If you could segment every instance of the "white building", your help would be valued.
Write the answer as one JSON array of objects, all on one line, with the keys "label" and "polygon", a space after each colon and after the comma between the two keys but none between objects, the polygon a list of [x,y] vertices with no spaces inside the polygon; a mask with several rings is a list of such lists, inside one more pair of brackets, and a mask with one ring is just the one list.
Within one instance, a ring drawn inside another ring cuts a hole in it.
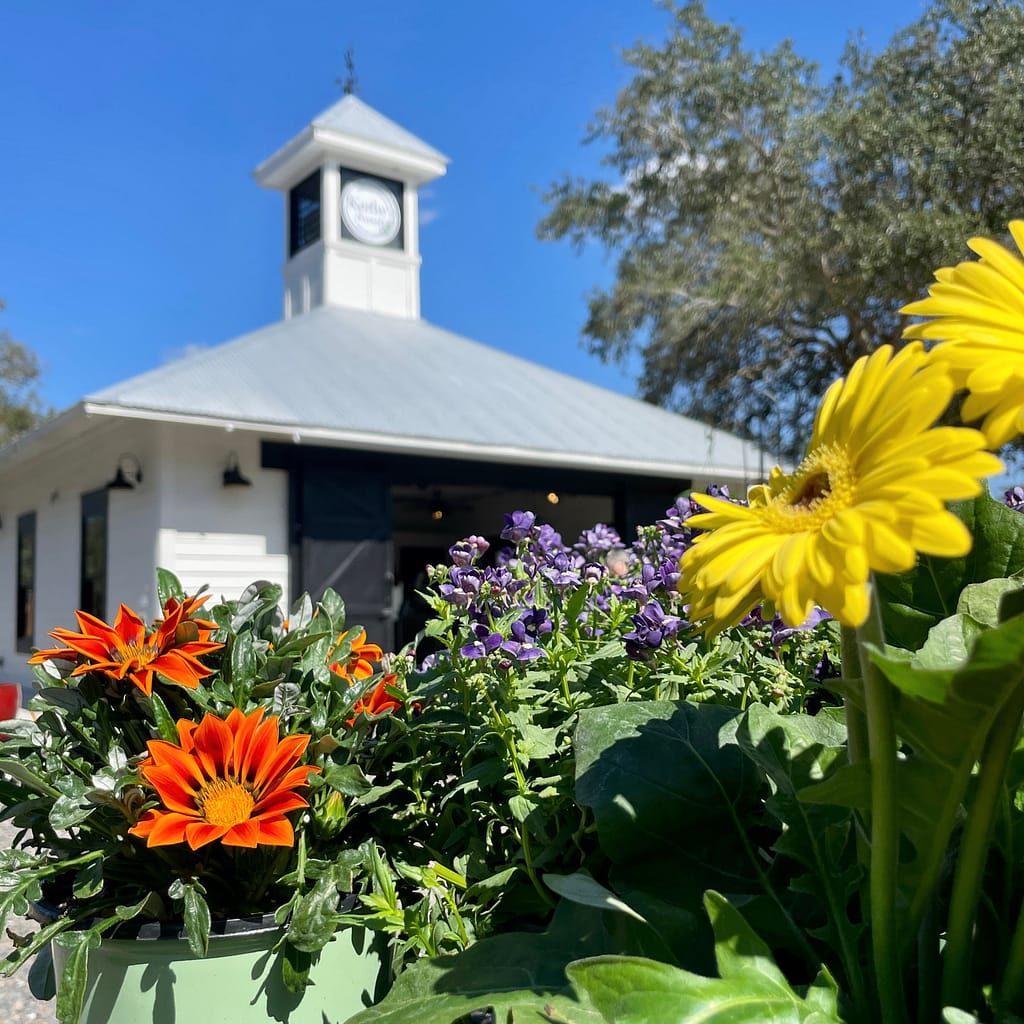
[{"label": "white building", "polygon": [[283,193],[285,218],[284,320],[89,395],[0,453],[0,622],[0,678],[26,680],[25,655],[55,625],[71,626],[80,606],[110,621],[122,601],[148,619],[156,615],[155,568],[168,567],[191,589],[208,583],[215,596],[234,596],[257,577],[280,582],[288,599],[332,585],[346,600],[350,616],[386,646],[407,637],[400,596],[411,592],[418,571],[463,534],[496,530],[504,511],[529,507],[571,537],[596,521],[615,523],[625,537],[658,517],[680,491],[712,481],[741,488],[758,475],[759,453],[751,444],[654,406],[602,389],[451,333],[420,318],[418,187],[445,173],[447,158],[353,96],[346,96],[256,169],[257,183]]}]

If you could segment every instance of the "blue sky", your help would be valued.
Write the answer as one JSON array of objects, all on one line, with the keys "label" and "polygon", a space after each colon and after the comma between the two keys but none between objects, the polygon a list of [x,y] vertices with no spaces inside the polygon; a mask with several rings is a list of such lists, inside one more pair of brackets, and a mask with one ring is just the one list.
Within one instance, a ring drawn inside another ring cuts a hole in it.
[{"label": "blue sky", "polygon": [[[443,327],[627,394],[635,391],[628,369],[604,366],[579,345],[588,292],[612,273],[602,254],[536,240],[535,227],[544,210],[538,191],[565,173],[595,173],[600,151],[581,145],[588,120],[629,78],[620,51],[635,41],[663,39],[670,19],[649,0],[521,0],[513,5],[461,0],[370,2],[310,0],[154,4],[129,0],[5,0],[0,7],[0,295],[7,304],[0,326],[38,353],[44,365],[44,400],[59,409],[92,391],[175,358],[192,347],[218,344],[281,316],[282,207],[280,197],[255,186],[250,171],[339,97],[346,48],[354,48],[362,99],[451,157],[450,171],[422,196],[422,315]],[[851,30],[860,29],[874,49],[921,13],[923,0],[865,0],[849,7],[813,0],[708,0],[710,15],[743,27],[748,47],[770,48],[785,38],[831,73]]]}]

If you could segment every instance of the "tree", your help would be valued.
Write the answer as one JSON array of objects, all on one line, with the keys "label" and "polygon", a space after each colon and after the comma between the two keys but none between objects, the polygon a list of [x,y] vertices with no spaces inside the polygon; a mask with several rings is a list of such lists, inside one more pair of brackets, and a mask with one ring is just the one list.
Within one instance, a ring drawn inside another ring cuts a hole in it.
[{"label": "tree", "polygon": [[[35,386],[41,372],[37,356],[23,345],[15,340],[5,331],[0,331],[0,448],[18,435],[38,424],[46,414]],[[0,300],[0,311],[5,307]]]},{"label": "tree", "polygon": [[787,41],[767,53],[748,53],[736,28],[711,21],[700,2],[664,5],[673,22],[663,46],[636,45],[623,56],[636,72],[612,108],[599,111],[586,140],[606,145],[607,180],[563,179],[544,196],[550,208],[537,230],[541,238],[600,243],[617,259],[615,281],[592,295],[584,332],[589,349],[606,361],[641,352],[640,395],[759,441],[785,458],[799,458],[819,396],[831,380],[882,343],[900,344],[900,306],[922,295],[935,269],[967,257],[966,239],[976,234],[1004,237],[1008,220],[1020,215],[1024,164],[1024,6],[1017,0],[938,0],[877,55],[851,40],[834,81],[824,82],[816,65],[799,57]]}]

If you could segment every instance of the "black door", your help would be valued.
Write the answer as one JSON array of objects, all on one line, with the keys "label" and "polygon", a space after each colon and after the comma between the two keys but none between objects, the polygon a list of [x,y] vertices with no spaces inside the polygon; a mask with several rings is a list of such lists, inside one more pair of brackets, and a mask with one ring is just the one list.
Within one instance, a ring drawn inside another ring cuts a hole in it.
[{"label": "black door", "polygon": [[345,601],[347,622],[364,626],[369,640],[378,644],[386,651],[394,648],[394,613],[392,607],[393,575],[390,487],[382,477],[332,466],[306,463],[299,471],[296,525],[299,578],[296,582],[296,593],[308,591],[316,601],[329,586]]}]

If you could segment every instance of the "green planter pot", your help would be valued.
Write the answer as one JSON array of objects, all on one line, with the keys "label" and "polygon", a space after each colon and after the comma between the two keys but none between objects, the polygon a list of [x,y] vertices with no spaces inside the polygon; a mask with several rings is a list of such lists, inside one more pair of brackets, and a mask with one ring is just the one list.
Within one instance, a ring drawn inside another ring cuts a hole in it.
[{"label": "green planter pot", "polygon": [[[314,961],[310,971],[310,985],[299,995],[284,987],[280,955],[271,952],[282,933],[269,916],[261,922],[226,921],[221,934],[211,934],[208,956],[199,959],[190,952],[187,941],[176,933],[147,937],[145,926],[137,938],[105,938],[99,947],[90,951],[87,987],[80,1024],[241,1024],[276,1021],[286,1024],[340,1024],[384,995],[389,982],[390,966],[386,937],[360,928],[341,928]],[[59,985],[65,955],[54,945],[54,965]]]}]

